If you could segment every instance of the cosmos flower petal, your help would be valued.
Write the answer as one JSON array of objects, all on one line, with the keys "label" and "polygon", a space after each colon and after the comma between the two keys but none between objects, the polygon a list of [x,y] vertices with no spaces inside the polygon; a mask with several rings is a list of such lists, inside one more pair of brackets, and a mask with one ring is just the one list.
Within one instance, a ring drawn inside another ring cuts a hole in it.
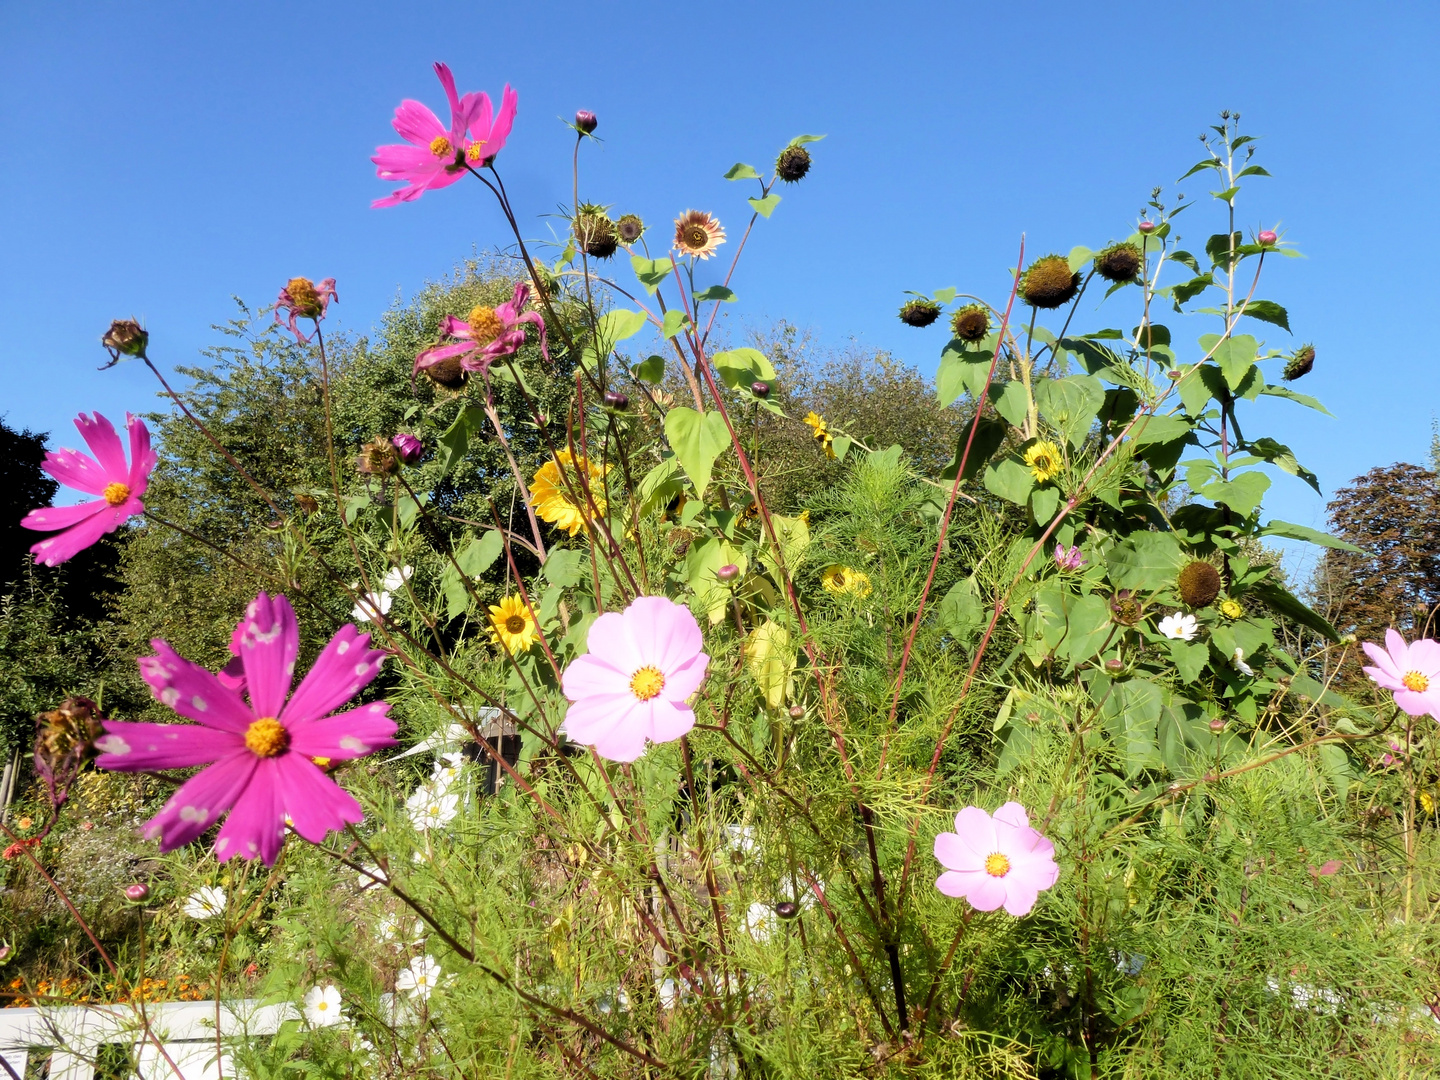
[{"label": "cosmos flower petal", "polygon": [[376,677],[387,654],[383,651],[369,648],[370,636],[360,631],[351,623],[340,628],[325,647],[280,714],[287,722],[315,720],[325,716],[352,698]]},{"label": "cosmos flower petal", "polygon": [[283,844],[285,808],[281,788],[280,764],[276,758],[255,759],[254,773],[237,798],[216,840],[215,851],[218,861],[225,862],[234,857],[259,858],[267,865],[273,866]]},{"label": "cosmos flower petal", "polygon": [[996,810],[993,816],[995,821],[1004,823],[1021,830],[1029,828],[1029,819],[1026,811],[1022,804],[1014,801],[1008,801]]},{"label": "cosmos flower petal", "polygon": [[311,843],[321,843],[329,832],[342,830],[345,825],[359,823],[363,818],[363,813],[357,801],[314,764],[301,755],[291,753],[275,760],[285,810],[298,834]]},{"label": "cosmos flower petal", "polygon": [[956,898],[965,898],[983,883],[987,876],[982,870],[977,871],[946,871],[937,878],[936,887],[942,894]]},{"label": "cosmos flower petal", "polygon": [[[1003,905],[1007,913],[1016,917],[1021,917],[1028,914],[1033,908],[1038,899],[1040,888],[1018,883],[1005,889]],[[977,906],[972,899],[972,905]]]},{"label": "cosmos flower petal", "polygon": [[334,760],[348,760],[367,755],[376,750],[395,746],[396,723],[387,716],[389,703],[375,702],[324,719],[289,722],[290,746],[294,753],[306,758],[328,758]]},{"label": "cosmos flower petal", "polygon": [[489,161],[503,148],[513,128],[514,120],[518,110],[518,93],[507,83],[502,93],[502,99],[493,124],[490,129],[484,149],[485,160]]},{"label": "cosmos flower petal", "polygon": [[570,705],[562,728],[571,740],[586,745],[591,744],[616,727],[637,702],[627,686],[617,692],[589,695]]},{"label": "cosmos flower petal", "polygon": [[412,99],[404,99],[395,111],[392,126],[398,135],[412,145],[425,148],[430,157],[434,157],[428,149],[431,142],[438,137],[449,137],[448,129],[428,106]]},{"label": "cosmos flower petal", "polygon": [[97,514],[113,510],[105,500],[98,500],[60,507],[44,507],[30,511],[21,521],[21,525],[26,528],[39,531],[53,531],[69,528]]},{"label": "cosmos flower petal", "polygon": [[937,860],[949,870],[968,873],[983,872],[984,857],[978,854],[968,845],[962,842],[957,833],[943,832],[936,836],[934,843],[934,853]]},{"label": "cosmos flower petal", "polygon": [[299,647],[298,623],[288,599],[277,595],[273,600],[262,591],[249,606],[240,624],[240,654],[245,666],[247,688],[251,703],[257,717],[279,717],[289,692]]},{"label": "cosmos flower petal", "polygon": [[100,496],[111,481],[99,464],[87,454],[73,449],[63,448],[46,454],[42,470],[60,483],[92,495]]},{"label": "cosmos flower petal", "polygon": [[93,513],[71,527],[36,543],[30,549],[37,562],[49,566],[56,566],[91,546],[105,535],[118,529],[130,515],[124,507],[114,508],[102,503]]},{"label": "cosmos flower petal", "polygon": [[703,651],[666,673],[666,682],[661,696],[671,701],[679,702],[687,699],[699,689],[707,673],[709,658]]},{"label": "cosmos flower petal", "polygon": [[222,814],[233,806],[252,779],[260,759],[245,749],[217,761],[184,783],[171,797],[159,813],[144,825],[142,831],[146,837],[160,840],[160,851],[165,853],[189,843],[213,826]]},{"label": "cosmos flower petal", "polygon": [[957,814],[955,822],[955,833],[963,843],[982,859],[997,850],[996,832],[992,818],[978,807],[966,807]]},{"label": "cosmos flower petal", "polygon": [[153,656],[139,658],[138,665],[142,678],[150,687],[155,698],[181,715],[207,726],[243,735],[256,717],[245,705],[235,691],[221,683],[218,677],[204,668],[181,657],[163,640],[155,639],[150,643],[157,653]]},{"label": "cosmos flower petal", "polygon": [[137,497],[144,494],[148,487],[149,475],[158,462],[158,454],[151,447],[151,440],[147,425],[139,418],[127,413],[127,422],[130,444],[130,465],[127,477],[127,482],[133,496]]},{"label": "cosmos flower petal", "polygon": [[606,664],[615,670],[623,673],[627,683],[630,676],[645,664],[627,630],[627,624],[620,612],[610,611],[599,616],[591,626],[587,640],[587,655]]},{"label": "cosmos flower petal", "polygon": [[100,467],[111,481],[127,479],[129,474],[122,443],[110,421],[97,411],[88,418],[82,413],[74,422]]},{"label": "cosmos flower petal", "polygon": [[622,616],[637,650],[652,664],[668,675],[683,663],[692,660],[704,648],[701,631],[690,609],[663,597],[642,596],[637,598]]},{"label": "cosmos flower petal", "polygon": [[648,721],[645,725],[647,738],[653,743],[665,743],[679,738],[694,728],[695,720],[693,711],[687,706],[667,700],[662,697],[657,697],[641,704],[641,708],[649,711]]},{"label": "cosmos flower petal", "polygon": [[98,767],[117,771],[134,771],[185,768],[211,763],[244,749],[244,737],[234,732],[194,724],[159,724],[106,720],[103,725],[105,733],[95,744],[102,752],[95,761]]}]

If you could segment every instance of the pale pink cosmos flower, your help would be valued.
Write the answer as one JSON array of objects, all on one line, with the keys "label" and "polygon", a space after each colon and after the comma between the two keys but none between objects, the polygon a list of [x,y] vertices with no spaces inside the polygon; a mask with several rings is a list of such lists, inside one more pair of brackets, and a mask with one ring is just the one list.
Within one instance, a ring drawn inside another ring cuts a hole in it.
[{"label": "pale pink cosmos flower", "polygon": [[1407,644],[1401,635],[1392,628],[1386,631],[1386,649],[1367,642],[1362,647],[1375,665],[1362,668],[1367,675],[1382,688],[1393,692],[1397,706],[1410,716],[1429,714],[1440,720],[1440,642],[1426,638]]},{"label": "pale pink cosmos flower", "polygon": [[275,323],[282,323],[282,311],[288,313],[288,329],[293,333],[300,344],[305,344],[314,336],[303,333],[297,324],[297,319],[306,318],[313,320],[318,333],[318,323],[324,318],[331,300],[338,301],[335,278],[326,278],[317,286],[308,278],[296,277],[289,280],[279,293],[275,308]]},{"label": "pale pink cosmos flower", "polygon": [[30,549],[38,562],[52,567],[69,559],[145,509],[140,497],[148,487],[149,477],[159,458],[151,448],[148,429],[139,418],[126,414],[131,456],[127,467],[124,448],[110,421],[98,412],[89,417],[82,413],[74,422],[95,457],[67,448],[47,453],[41,469],[64,485],[101,497],[97,500],[64,507],[47,507],[31,511],[19,524],[36,531],[60,531],[57,535],[34,544]]},{"label": "pale pink cosmos flower", "polygon": [[105,735],[96,742],[98,766],[124,772],[208,766],[185,782],[143,830],[147,838],[159,838],[162,854],[193,841],[229,812],[214,846],[218,859],[258,857],[273,866],[282,846],[287,819],[301,837],[318,844],[329,832],[364,819],[359,804],[311,759],[348,760],[394,745],[395,723],[387,717],[388,702],[376,702],[330,716],[377,676],[385,653],[369,648],[369,636],[345,624],[328,643],[301,684],[290,694],[300,639],[295,614],[286,597],[261,593],[248,607],[238,629],[249,703],[211,672],[180,657],[164,640],[151,641],[157,655],[139,659],[140,673],[159,701],[197,724],[163,724],[105,721]]},{"label": "pale pink cosmos flower", "polygon": [[530,295],[530,284],[522,282],[516,284],[512,298],[494,308],[481,305],[470,310],[466,321],[448,315],[440,322],[441,337],[457,339],[450,343],[425,349],[416,358],[411,379],[422,370],[435,367],[458,357],[462,369],[483,373],[498,359],[515,354],[525,343],[525,324],[535,324],[539,329],[542,355],[549,362],[545,322],[538,312],[524,310]]},{"label": "pale pink cosmos flower", "polygon": [[955,820],[956,831],[940,833],[934,841],[935,858],[947,869],[938,879],[935,887],[948,896],[965,898],[977,910],[990,911],[1003,906],[1008,913],[1018,917],[1030,913],[1040,892],[1054,885],[1059,875],[1052,842],[1029,825],[1027,812],[1021,804],[1011,801],[1000,807],[993,816],[973,805],[959,811]]},{"label": "pale pink cosmos flower", "polygon": [[1081,569],[1085,562],[1078,544],[1067,548],[1063,543],[1057,542],[1054,552],[1054,560],[1058,569],[1062,571],[1075,571]]},{"label": "pale pink cosmos flower", "polygon": [[647,742],[660,743],[678,739],[694,726],[694,714],[685,700],[697,691],[706,673],[709,658],[704,652],[700,628],[688,608],[663,597],[639,597],[622,612],[607,612],[594,621],[588,635],[588,653],[574,660],[562,675],[563,690],[570,703],[563,727],[571,742],[591,746],[609,761],[632,762],[641,756]]},{"label": "pale pink cosmos flower", "polygon": [[427,106],[407,98],[397,109],[391,125],[406,143],[380,146],[372,160],[381,179],[407,182],[405,186],[372,203],[372,207],[386,207],[420,198],[426,191],[451,185],[470,168],[489,165],[503,147],[512,128],[518,100],[515,92],[507,83],[498,115],[494,114],[489,96],[482,92],[458,96],[449,66],[438,62],[434,66],[450,105],[450,124],[447,129]]}]

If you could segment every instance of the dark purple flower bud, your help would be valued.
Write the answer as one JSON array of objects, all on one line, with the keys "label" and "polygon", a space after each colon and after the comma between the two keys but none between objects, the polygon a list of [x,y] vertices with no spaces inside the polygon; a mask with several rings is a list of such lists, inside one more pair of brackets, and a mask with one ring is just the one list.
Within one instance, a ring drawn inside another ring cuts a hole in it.
[{"label": "dark purple flower bud", "polygon": [[406,433],[400,433],[393,436],[391,441],[397,455],[402,462],[407,465],[413,465],[420,461],[425,452],[425,447],[422,441],[414,435]]},{"label": "dark purple flower bud", "polygon": [[1113,673],[1117,673],[1123,670],[1124,666],[1123,661],[1113,658],[1105,661],[1104,665],[1107,672]]},{"label": "dark purple flower bud", "polygon": [[790,707],[788,711],[791,718],[795,720],[799,720],[803,718],[805,714],[805,708],[801,705],[797,704]]},{"label": "dark purple flower bud", "polygon": [[624,411],[628,408],[629,402],[628,396],[623,393],[615,391],[606,391],[603,396],[603,400],[606,407],[616,411]]},{"label": "dark purple flower bud", "polygon": [[757,381],[751,384],[751,390],[754,395],[759,398],[767,398],[770,391],[770,387],[768,383],[761,381]]},{"label": "dark purple flower bud", "polygon": [[1146,236],[1153,233],[1156,228],[1156,224],[1148,219],[1141,221],[1138,225],[1138,231]]},{"label": "dark purple flower bud", "polygon": [[799,912],[799,905],[792,901],[782,901],[774,904],[774,910],[779,917],[787,920],[795,918]]},{"label": "dark purple flower bud", "polygon": [[598,120],[596,114],[591,111],[582,109],[577,111],[575,115],[575,125],[583,134],[592,134],[598,125]]},{"label": "dark purple flower bud", "polygon": [[142,902],[148,898],[150,891],[148,885],[141,883],[135,883],[126,887],[124,894],[127,900],[134,903],[138,903]]},{"label": "dark purple flower bud", "polygon": [[1272,230],[1262,230],[1257,235],[1257,239],[1260,244],[1267,246],[1272,246],[1277,242],[1278,236],[1276,232]]},{"label": "dark purple flower bud", "polygon": [[726,564],[716,571],[718,579],[723,582],[729,582],[734,580],[739,576],[740,570],[737,564]]}]

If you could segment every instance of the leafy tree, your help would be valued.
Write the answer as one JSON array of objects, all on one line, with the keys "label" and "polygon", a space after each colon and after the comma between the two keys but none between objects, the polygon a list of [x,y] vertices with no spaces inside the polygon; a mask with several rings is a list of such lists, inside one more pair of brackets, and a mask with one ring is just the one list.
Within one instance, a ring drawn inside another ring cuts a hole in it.
[{"label": "leafy tree", "polygon": [[17,431],[0,418],[0,592],[6,591],[21,575],[36,534],[20,525],[21,518],[31,510],[49,505],[58,487],[57,483],[41,470],[46,450],[46,436],[26,429]]}]

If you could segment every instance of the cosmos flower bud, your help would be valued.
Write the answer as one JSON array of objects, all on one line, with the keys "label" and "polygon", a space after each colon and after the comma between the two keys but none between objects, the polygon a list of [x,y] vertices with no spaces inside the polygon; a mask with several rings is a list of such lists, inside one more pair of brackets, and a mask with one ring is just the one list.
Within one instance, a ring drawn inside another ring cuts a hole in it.
[{"label": "cosmos flower bud", "polygon": [[1272,230],[1262,230],[1257,235],[1257,241],[1261,244],[1267,246],[1272,246],[1277,242],[1278,238],[1277,233]]},{"label": "cosmos flower bud", "polygon": [[617,411],[624,411],[628,408],[629,402],[628,396],[623,393],[615,391],[606,391],[603,396],[604,403],[607,408]]},{"label": "cosmos flower bud", "polygon": [[1117,673],[1123,670],[1124,666],[1123,661],[1113,658],[1105,661],[1104,666],[1107,672],[1113,673]]},{"label": "cosmos flower bud", "polygon": [[413,465],[420,461],[425,451],[424,443],[414,435],[407,433],[398,433],[392,437],[390,441],[400,461],[407,465]]},{"label": "cosmos flower bud", "polygon": [[782,901],[774,904],[774,909],[777,915],[782,919],[789,920],[795,918],[799,912],[799,905],[792,901]]},{"label": "cosmos flower bud", "polygon": [[729,582],[734,580],[739,576],[740,570],[737,564],[728,564],[719,568],[716,572],[718,579],[723,582]]},{"label": "cosmos flower bud", "polygon": [[393,474],[397,471],[399,462],[394,445],[391,440],[383,437],[378,437],[363,446],[356,463],[357,470],[363,474],[380,476]]},{"label": "cosmos flower bud", "polygon": [[133,903],[140,903],[146,900],[151,892],[147,884],[141,883],[135,883],[125,887],[124,894],[127,900]]},{"label": "cosmos flower bud", "polygon": [[792,145],[785,148],[777,159],[775,169],[777,176],[787,183],[795,183],[802,179],[808,172],[811,165],[811,156],[803,146]]},{"label": "cosmos flower bud", "polygon": [[12,946],[8,943],[0,943],[0,966],[8,961],[12,952]]},{"label": "cosmos flower bud", "polygon": [[899,311],[899,319],[908,325],[915,327],[923,327],[928,326],[935,322],[940,313],[940,306],[933,301],[925,298],[918,298],[906,302]]},{"label": "cosmos flower bud", "polygon": [[135,320],[114,320],[102,339],[102,344],[112,358],[112,364],[118,362],[122,355],[145,359],[148,342],[148,333]]},{"label": "cosmos flower bud", "polygon": [[756,397],[764,399],[769,396],[770,386],[767,382],[757,381],[751,384],[751,391]]},{"label": "cosmos flower bud", "polygon": [[1142,234],[1147,236],[1153,233],[1157,227],[1155,223],[1147,219],[1141,221],[1138,225],[1138,231]]},{"label": "cosmos flower bud", "polygon": [[1216,734],[1220,734],[1225,730],[1226,722],[1223,718],[1216,717],[1209,721],[1209,727],[1212,732]]},{"label": "cosmos flower bud", "polygon": [[791,718],[795,720],[803,719],[806,711],[802,705],[797,704],[790,707],[788,711]]},{"label": "cosmos flower bud", "polygon": [[598,120],[596,114],[591,111],[582,109],[575,112],[575,127],[584,134],[591,134],[598,127]]}]

